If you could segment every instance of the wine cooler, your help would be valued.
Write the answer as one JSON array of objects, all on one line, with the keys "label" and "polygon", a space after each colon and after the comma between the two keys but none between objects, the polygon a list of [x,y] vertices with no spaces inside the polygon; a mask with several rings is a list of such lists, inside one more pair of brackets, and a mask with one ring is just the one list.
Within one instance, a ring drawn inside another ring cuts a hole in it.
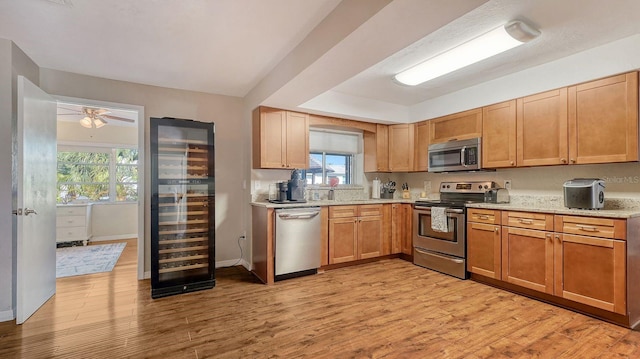
[{"label": "wine cooler", "polygon": [[150,146],[152,194],[151,209],[151,242],[152,256],[151,260],[152,298],[156,298],[193,291],[213,288],[215,284],[215,188],[214,165],[214,124],[166,117],[164,118],[151,118],[151,131]]}]

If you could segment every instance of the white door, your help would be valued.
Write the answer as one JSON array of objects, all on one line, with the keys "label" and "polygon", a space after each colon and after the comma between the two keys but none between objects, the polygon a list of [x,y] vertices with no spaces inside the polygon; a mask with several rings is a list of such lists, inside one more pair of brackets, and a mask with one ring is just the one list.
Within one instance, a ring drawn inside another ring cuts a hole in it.
[{"label": "white door", "polygon": [[16,321],[19,325],[26,320],[56,292],[56,242],[55,238],[57,153],[56,144],[56,103],[54,99],[24,77],[18,76],[18,107],[16,149],[17,156],[15,169],[16,175],[17,206],[13,213],[17,215],[17,256]]}]

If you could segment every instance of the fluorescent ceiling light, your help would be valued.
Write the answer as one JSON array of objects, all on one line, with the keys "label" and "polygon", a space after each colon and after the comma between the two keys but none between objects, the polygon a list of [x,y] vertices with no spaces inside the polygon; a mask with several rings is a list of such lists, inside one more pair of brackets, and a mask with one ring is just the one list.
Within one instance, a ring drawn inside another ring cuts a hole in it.
[{"label": "fluorescent ceiling light", "polygon": [[395,78],[398,82],[408,85],[414,86],[480,61],[520,45],[537,37],[541,32],[521,21],[513,21],[503,25],[460,45],[425,61],[396,75]]}]

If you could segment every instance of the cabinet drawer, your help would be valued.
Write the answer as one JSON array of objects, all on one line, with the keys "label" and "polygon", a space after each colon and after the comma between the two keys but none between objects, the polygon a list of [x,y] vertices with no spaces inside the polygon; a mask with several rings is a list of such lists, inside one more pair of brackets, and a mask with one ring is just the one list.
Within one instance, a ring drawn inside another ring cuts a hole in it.
[{"label": "cabinet drawer", "polygon": [[491,224],[500,224],[501,222],[500,214],[501,212],[497,210],[480,209],[476,208],[471,208],[467,210],[467,221],[472,222],[484,223]]},{"label": "cabinet drawer", "polygon": [[371,205],[360,205],[359,208],[359,216],[381,216],[382,214],[382,204],[373,204]]},{"label": "cabinet drawer", "polygon": [[555,231],[558,232],[603,238],[618,239],[626,240],[626,221],[622,219],[587,217],[567,216],[557,215],[555,221]]},{"label": "cabinet drawer", "polygon": [[84,227],[86,223],[86,218],[83,214],[79,216],[67,216],[57,217],[56,220],[56,227]]},{"label": "cabinet drawer", "polygon": [[553,231],[554,227],[554,218],[552,214],[521,212],[510,212],[506,211],[502,213],[502,224],[511,227],[523,228],[549,231]]},{"label": "cabinet drawer", "polygon": [[329,218],[331,219],[338,218],[342,218],[357,217],[358,213],[358,206],[330,206],[329,209]]},{"label": "cabinet drawer", "polygon": [[78,215],[82,216],[86,215],[86,206],[59,206],[57,207],[56,208],[56,215],[59,216],[78,216]]},{"label": "cabinet drawer", "polygon": [[83,240],[87,238],[86,233],[86,227],[63,227],[56,229],[56,237],[57,241],[78,239]]}]

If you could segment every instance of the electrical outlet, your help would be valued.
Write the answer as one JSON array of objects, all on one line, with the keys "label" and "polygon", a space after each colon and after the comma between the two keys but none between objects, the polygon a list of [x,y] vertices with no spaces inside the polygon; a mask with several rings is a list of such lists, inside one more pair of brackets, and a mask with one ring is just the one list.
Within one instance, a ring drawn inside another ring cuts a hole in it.
[{"label": "electrical outlet", "polygon": [[508,189],[510,190],[511,188],[511,180],[504,180],[504,184],[503,188]]},{"label": "electrical outlet", "polygon": [[431,181],[425,180],[423,183],[423,191],[427,193],[428,195],[431,191]]},{"label": "electrical outlet", "polygon": [[254,188],[255,190],[259,190],[261,188],[261,184],[260,181],[256,180],[255,182],[254,180]]}]

